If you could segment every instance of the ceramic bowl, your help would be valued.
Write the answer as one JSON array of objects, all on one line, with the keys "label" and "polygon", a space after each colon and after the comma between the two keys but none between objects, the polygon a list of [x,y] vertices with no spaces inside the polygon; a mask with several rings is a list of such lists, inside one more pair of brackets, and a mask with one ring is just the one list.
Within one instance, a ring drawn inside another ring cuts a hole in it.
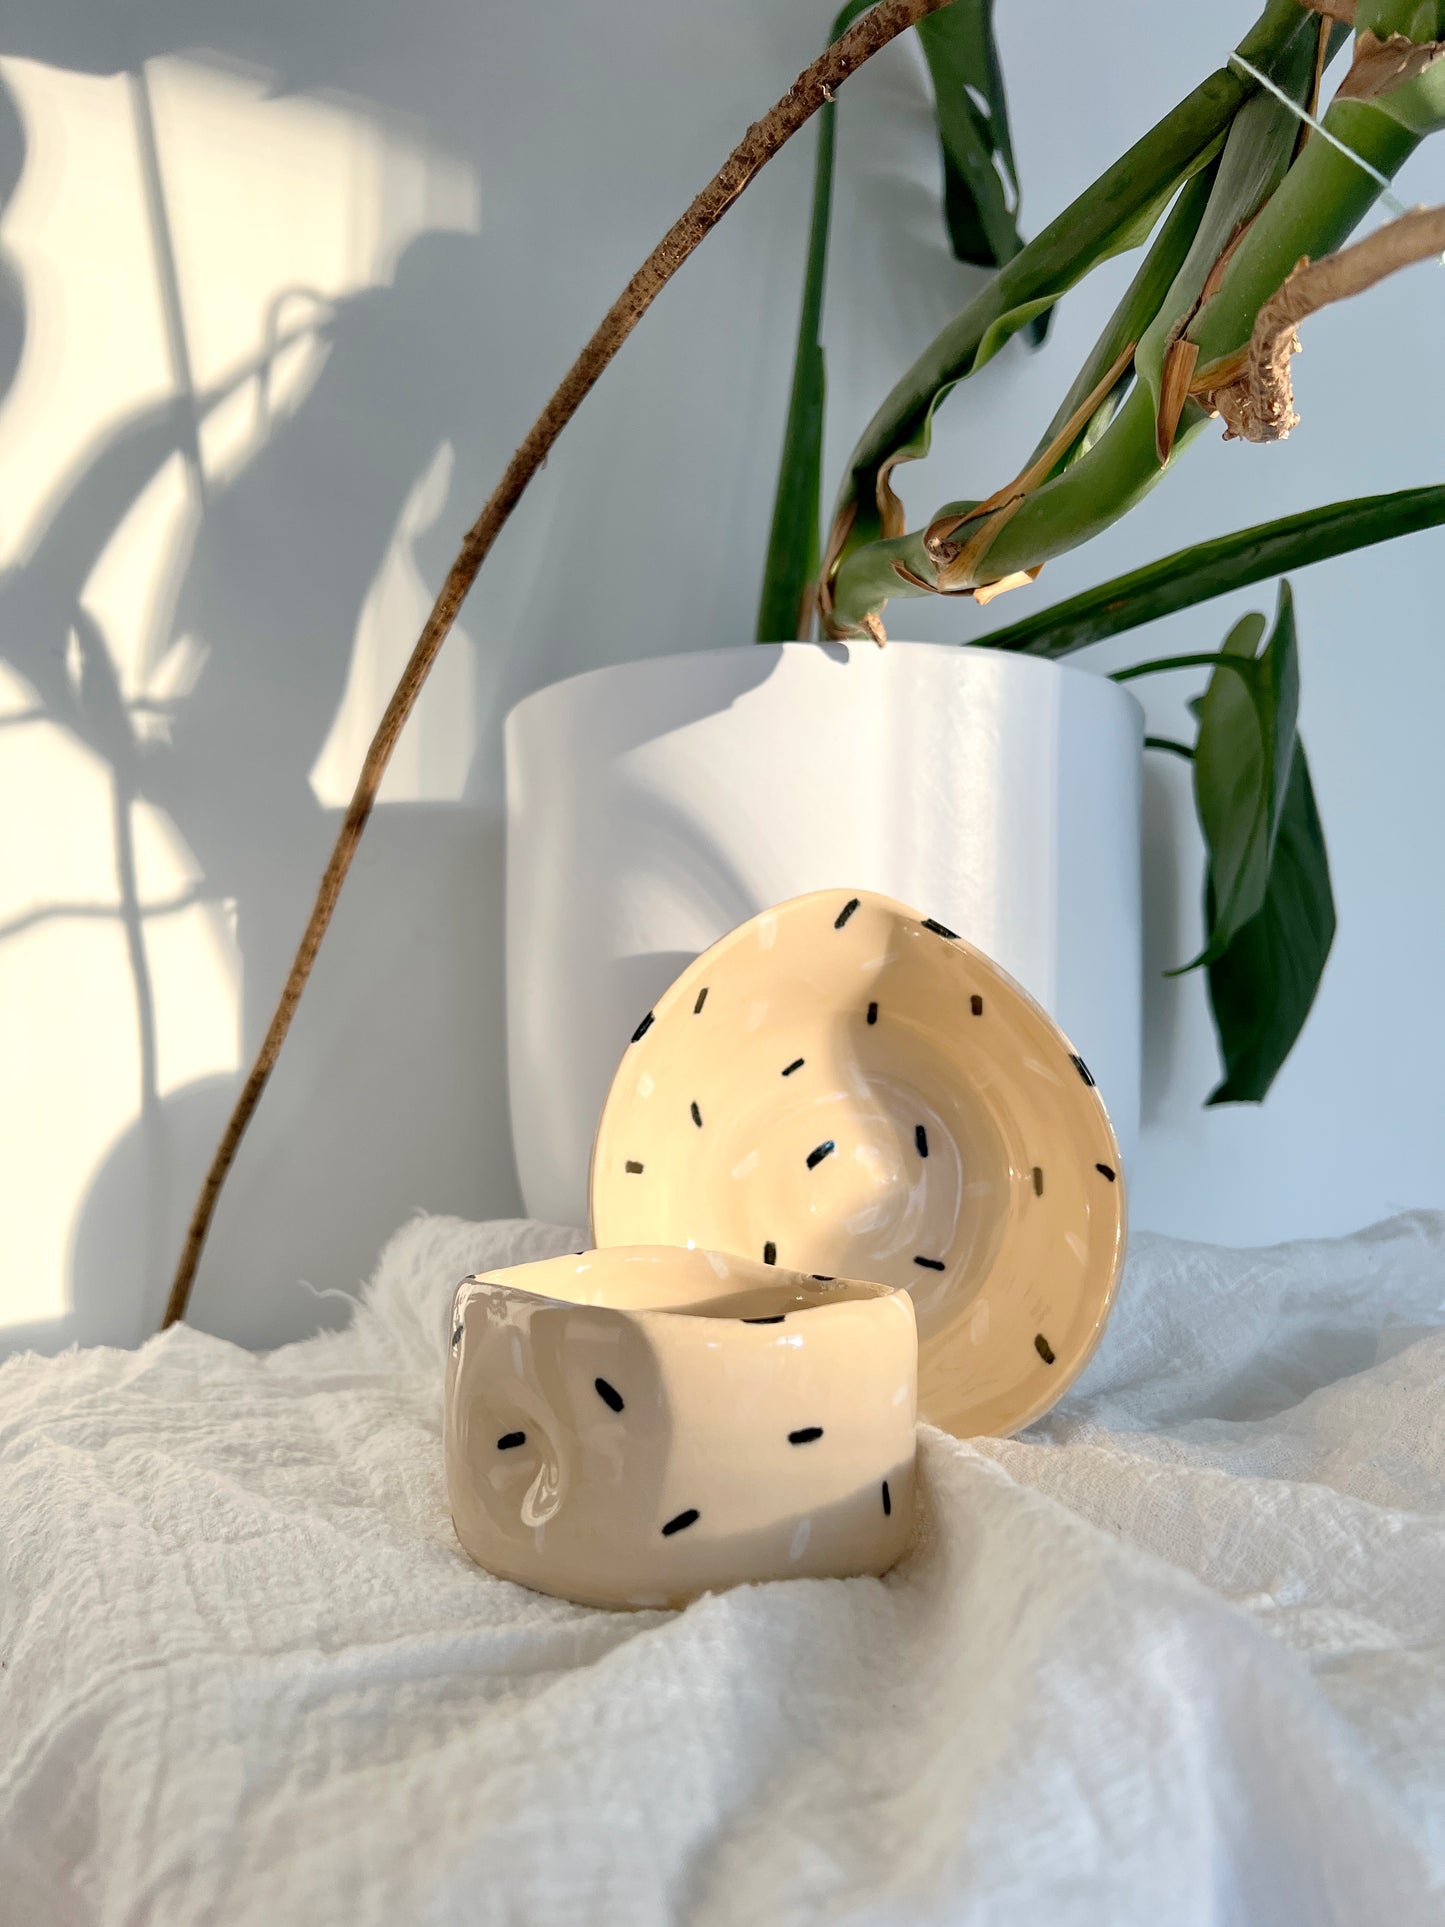
[{"label": "ceramic bowl", "polygon": [[910,1289],[917,1310],[921,1415],[961,1436],[1011,1433],[1048,1409],[1084,1366],[1105,1324],[1123,1257],[1125,1212],[1119,1149],[1088,1068],[1040,1006],[995,965],[940,923],[880,895],[840,888],[796,898],[745,923],[689,965],[637,1027],[606,1100],[594,1146],[590,1191],[593,1242],[695,1244],[806,1272],[870,1279]]},{"label": "ceramic bowl", "polygon": [[456,1290],[446,1391],[445,1460],[452,1515],[463,1548],[492,1573],[587,1605],[665,1607],[742,1581],[882,1573],[900,1556],[913,1511],[917,1341],[912,1301],[884,1284],[814,1279],[705,1250],[670,1247],[599,1250],[468,1278]]}]

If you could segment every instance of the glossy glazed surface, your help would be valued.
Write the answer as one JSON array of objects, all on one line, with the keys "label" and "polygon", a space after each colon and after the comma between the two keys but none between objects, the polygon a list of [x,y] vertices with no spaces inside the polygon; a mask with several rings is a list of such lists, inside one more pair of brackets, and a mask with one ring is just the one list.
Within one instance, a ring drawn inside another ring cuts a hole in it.
[{"label": "glossy glazed surface", "polygon": [[643,1019],[614,1079],[596,1136],[590,1188],[595,1243],[690,1242],[801,1270],[877,1280],[910,1290],[918,1313],[921,1415],[961,1436],[1010,1433],[1048,1409],[1082,1368],[1103,1329],[1123,1257],[1125,1212],[1119,1150],[1089,1071],[1043,1010],[990,961],[942,927],[885,897],[841,888],[797,898],[745,923],[689,966]]},{"label": "glossy glazed surface", "polygon": [[456,1291],[445,1401],[446,1472],[454,1523],[464,1549],[492,1573],[587,1604],[640,1607],[680,1604],[702,1592],[750,1580],[880,1573],[897,1560],[907,1540],[913,1514],[917,1343],[912,1301],[883,1285],[807,1278],[756,1262],[683,1247],[595,1251],[464,1280]]}]

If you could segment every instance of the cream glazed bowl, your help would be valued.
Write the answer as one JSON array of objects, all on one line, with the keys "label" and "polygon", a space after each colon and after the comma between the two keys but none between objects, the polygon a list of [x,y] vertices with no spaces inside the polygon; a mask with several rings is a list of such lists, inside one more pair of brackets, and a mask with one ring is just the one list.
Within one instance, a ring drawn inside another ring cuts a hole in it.
[{"label": "cream glazed bowl", "polygon": [[593,1251],[468,1278],[456,1288],[445,1396],[445,1465],[458,1540],[479,1565],[502,1577],[585,1604],[613,1607],[674,1607],[706,1591],[749,1581],[884,1573],[899,1557],[910,1533],[914,1499],[917,1340],[912,1301],[886,1285],[804,1276],[749,1260],[686,1247],[628,1247]]},{"label": "cream glazed bowl", "polygon": [[797,897],[745,922],[690,964],[638,1024],[606,1100],[594,1145],[590,1191],[593,1242],[698,1244],[806,1272],[878,1280],[910,1291],[918,1314],[920,1414],[960,1436],[1009,1434],[1046,1412],[1085,1366],[1110,1311],[1125,1248],[1124,1186],[1117,1143],[1089,1068],[1044,1010],[1002,970],[939,921],[870,891],[842,888]]}]

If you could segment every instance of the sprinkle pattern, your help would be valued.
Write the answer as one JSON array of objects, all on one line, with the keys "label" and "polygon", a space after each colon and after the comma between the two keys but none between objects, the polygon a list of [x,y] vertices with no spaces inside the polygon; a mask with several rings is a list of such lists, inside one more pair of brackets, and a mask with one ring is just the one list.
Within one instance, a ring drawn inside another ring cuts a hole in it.
[{"label": "sprinkle pattern", "polygon": [[[809,1173],[838,1151],[838,1141],[830,1137],[816,1145],[803,1160]],[[861,896],[853,896],[836,909],[832,928],[842,931],[862,906]],[[599,1396],[613,1412],[625,1409],[620,1393],[601,1377],[594,1382]],[[931,1149],[928,1127],[919,1120],[913,1127],[914,1146],[919,1160],[929,1160]],[[950,1260],[919,1253],[912,1256],[915,1267],[937,1273],[947,1273]],[[920,919],[922,928],[950,942],[959,942],[958,934],[936,918]],[[697,1509],[688,1509],[662,1527],[665,1536],[684,1529],[697,1521]],[[1033,1346],[1041,1360],[1052,1367],[1058,1358],[1044,1333],[1036,1333]],[[1097,1087],[1087,1063],[1075,1052],[1069,1057],[1083,1084],[1091,1090]],[[1029,1177],[1035,1197],[1044,1198],[1046,1174],[1040,1165],[1029,1167]],[[804,1427],[787,1434],[791,1444],[805,1443],[822,1436],[821,1427]],[[631,1036],[634,1043],[641,1041],[655,1024],[656,1012],[649,1009]],[[1117,1184],[1120,1175],[1110,1163],[1095,1162],[1095,1172],[1108,1184]],[[691,1012],[700,1017],[709,1000],[710,985],[699,986]],[[780,1067],[779,1074],[788,1079],[804,1068],[806,1059],[800,1055]],[[968,996],[969,1011],[976,1019],[984,1016],[985,998],[976,991]],[[705,1129],[700,1102],[694,1097],[687,1106],[695,1129]],[[512,1449],[525,1441],[525,1433],[509,1433],[497,1442],[500,1450]],[[784,1322],[785,1314],[772,1314],[739,1321],[747,1324],[772,1325]],[[772,1267],[778,1263],[776,1242],[770,1238],[763,1246],[763,1262]],[[871,1027],[878,1023],[881,1005],[875,1000],[866,1003],[866,1023]],[[641,1175],[645,1168],[640,1158],[627,1158],[624,1168],[629,1175]],[[886,1479],[880,1488],[885,1515],[891,1514],[891,1493]],[[465,1332],[458,1322],[452,1335],[452,1350],[458,1349]],[[835,1282],[831,1274],[810,1274],[819,1283]],[[757,1164],[759,1153],[756,1149],[745,1163]],[[913,1181],[924,1182],[921,1173]]]},{"label": "sprinkle pattern", "polygon": [[503,1435],[497,1439],[497,1450],[506,1452],[526,1444],[526,1434],[522,1431],[515,1431]]},{"label": "sprinkle pattern", "polygon": [[669,1537],[695,1524],[701,1515],[696,1508],[689,1508],[678,1514],[661,1527],[662,1536]]},{"label": "sprinkle pattern", "polygon": [[885,1517],[891,1516],[892,1507],[889,1483],[886,1479],[882,1481],[881,1489],[882,1507]]}]

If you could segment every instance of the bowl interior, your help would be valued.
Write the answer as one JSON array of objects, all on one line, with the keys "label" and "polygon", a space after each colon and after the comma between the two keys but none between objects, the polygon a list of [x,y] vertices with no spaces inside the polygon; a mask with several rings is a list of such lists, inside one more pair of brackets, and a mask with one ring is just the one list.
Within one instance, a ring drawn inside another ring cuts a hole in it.
[{"label": "bowl interior", "polygon": [[682,1246],[610,1247],[494,1271],[461,1283],[459,1298],[473,1288],[500,1285],[543,1302],[721,1319],[774,1319],[801,1311],[892,1296],[892,1287],[878,1282],[803,1276],[730,1255]]},{"label": "bowl interior", "polygon": [[839,890],[797,899],[742,926],[687,968],[639,1028],[609,1094],[593,1152],[592,1207],[595,1242],[689,1243],[804,1272],[873,1280],[911,1290],[921,1339],[920,1396],[925,1415],[956,1430],[1012,1431],[1052,1403],[1088,1357],[1108,1308],[1122,1250],[1123,1206],[1117,1147],[1087,1070],[1046,1014],[1009,978],[950,932],[885,898]]}]

